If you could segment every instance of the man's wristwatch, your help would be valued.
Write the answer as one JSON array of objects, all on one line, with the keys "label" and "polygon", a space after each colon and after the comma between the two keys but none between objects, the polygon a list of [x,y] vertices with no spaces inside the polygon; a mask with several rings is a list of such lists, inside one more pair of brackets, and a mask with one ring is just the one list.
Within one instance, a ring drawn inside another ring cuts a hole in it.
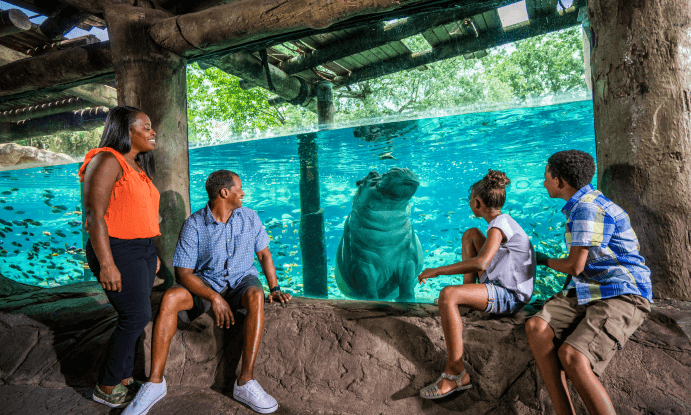
[{"label": "man's wristwatch", "polygon": [[278,285],[270,289],[270,293],[272,293],[278,291],[280,292],[281,290],[280,285],[279,287]]}]

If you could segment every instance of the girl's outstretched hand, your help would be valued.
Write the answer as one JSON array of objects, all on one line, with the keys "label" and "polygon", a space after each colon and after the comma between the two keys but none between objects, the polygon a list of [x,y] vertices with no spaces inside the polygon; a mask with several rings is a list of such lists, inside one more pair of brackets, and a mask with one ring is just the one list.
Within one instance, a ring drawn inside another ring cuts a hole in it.
[{"label": "girl's outstretched hand", "polygon": [[439,276],[437,272],[436,268],[427,268],[423,270],[423,271],[418,277],[418,282],[424,284],[428,278],[435,278]]}]

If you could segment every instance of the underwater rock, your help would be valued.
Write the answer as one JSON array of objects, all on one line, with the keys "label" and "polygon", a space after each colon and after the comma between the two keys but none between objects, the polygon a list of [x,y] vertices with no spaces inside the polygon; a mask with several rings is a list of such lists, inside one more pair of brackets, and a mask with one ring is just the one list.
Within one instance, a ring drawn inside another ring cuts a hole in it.
[{"label": "underwater rock", "polygon": [[343,294],[349,297],[365,299],[384,299],[396,296],[398,301],[413,301],[415,297],[414,290],[423,262],[423,254],[420,242],[412,227],[410,216],[411,211],[409,202],[419,186],[418,178],[408,169],[395,168],[380,176],[376,171],[372,171],[365,177],[357,182],[358,189],[353,201],[353,207],[345,222],[343,235],[338,247],[335,273],[337,285]]},{"label": "underwater rock", "polygon": [[29,146],[23,146],[13,143],[7,143],[5,144],[0,144],[0,167],[7,167],[28,164],[37,166],[44,165],[52,165],[61,164],[74,163],[77,161],[68,155],[59,153],[55,153]]}]

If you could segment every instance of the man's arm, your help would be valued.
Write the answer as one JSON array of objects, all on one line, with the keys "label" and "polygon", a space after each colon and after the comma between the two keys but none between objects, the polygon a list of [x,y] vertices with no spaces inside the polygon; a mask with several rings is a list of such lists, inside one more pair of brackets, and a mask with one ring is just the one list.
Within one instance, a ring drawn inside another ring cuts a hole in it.
[{"label": "man's arm", "polygon": [[[267,245],[267,247],[256,253],[258,259],[260,263],[263,272],[267,279],[267,282],[270,289],[278,286],[277,278],[273,261],[272,256]],[[283,303],[290,301],[291,295],[287,293],[283,293],[279,291],[270,292],[269,298],[269,302],[273,302],[273,300],[279,301]]]},{"label": "man's arm", "polygon": [[218,293],[203,283],[200,277],[194,274],[192,269],[175,267],[175,270],[178,282],[192,293],[210,302],[211,302],[217,326],[228,328],[235,323],[233,314],[226,300]]},{"label": "man's arm", "polygon": [[585,246],[571,246],[568,258],[551,258],[539,252],[536,252],[536,261],[538,265],[543,265],[560,272],[570,275],[579,275],[584,269],[587,259],[588,251],[589,247]]}]

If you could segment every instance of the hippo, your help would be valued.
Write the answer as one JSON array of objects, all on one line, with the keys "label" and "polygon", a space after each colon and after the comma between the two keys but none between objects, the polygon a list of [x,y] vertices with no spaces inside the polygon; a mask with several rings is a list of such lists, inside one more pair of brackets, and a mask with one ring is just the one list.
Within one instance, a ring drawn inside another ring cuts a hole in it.
[{"label": "hippo", "polygon": [[405,301],[410,302],[415,300],[414,289],[423,264],[423,251],[419,240],[413,229],[410,219],[411,208],[409,202],[419,185],[417,177],[408,169],[395,167],[381,176],[375,171],[370,171],[366,177],[356,182],[358,189],[354,197],[352,210],[345,221],[343,234],[338,247],[335,274],[337,285],[343,294],[352,298],[376,300],[393,298],[397,301]]}]

